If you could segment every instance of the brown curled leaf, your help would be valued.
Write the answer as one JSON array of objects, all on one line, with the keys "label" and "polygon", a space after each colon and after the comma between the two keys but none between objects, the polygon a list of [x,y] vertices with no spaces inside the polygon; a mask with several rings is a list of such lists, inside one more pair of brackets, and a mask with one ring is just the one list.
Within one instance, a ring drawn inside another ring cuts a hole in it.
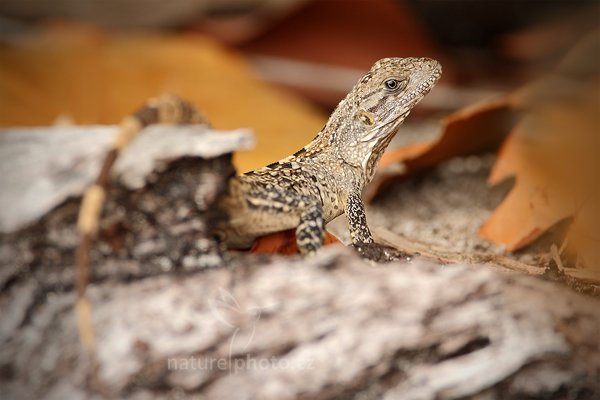
[{"label": "brown curled leaf", "polygon": [[440,133],[435,140],[427,142],[421,142],[388,151],[382,158],[378,174],[365,193],[366,202],[372,200],[385,187],[391,183],[406,176],[431,168],[454,157],[475,154],[496,149],[510,130],[517,117],[511,97],[502,97],[497,99],[478,103],[460,110],[443,119]]}]

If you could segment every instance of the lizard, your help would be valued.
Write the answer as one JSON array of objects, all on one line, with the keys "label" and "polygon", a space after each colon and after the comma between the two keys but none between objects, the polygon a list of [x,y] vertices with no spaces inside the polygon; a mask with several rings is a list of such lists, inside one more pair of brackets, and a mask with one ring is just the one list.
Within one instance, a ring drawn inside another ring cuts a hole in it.
[{"label": "lizard", "polygon": [[[223,207],[230,217],[228,223],[217,228],[217,232],[231,248],[249,247],[256,237],[283,230],[295,229],[298,248],[303,255],[314,254],[322,245],[326,223],[343,213],[347,215],[349,232],[353,244],[357,249],[375,243],[369,229],[361,196],[362,189],[373,179],[378,161],[403,122],[415,106],[432,88],[440,78],[442,69],[437,61],[426,58],[385,58],[376,62],[337,106],[324,127],[310,143],[292,155],[262,168],[231,177],[222,202]],[[158,123],[211,125],[208,119],[191,104],[175,96],[164,95],[150,101],[135,113],[123,119],[111,148],[106,154],[99,175],[83,196],[77,222],[81,238],[76,255],[76,286],[77,294],[76,311],[80,337],[85,348],[92,353],[95,341],[91,325],[91,308],[85,292],[89,278],[89,262],[91,245],[98,233],[100,217],[105,200],[111,169],[119,155],[145,126]]]},{"label": "lizard", "polygon": [[257,237],[282,230],[295,229],[298,248],[302,254],[312,254],[322,246],[326,224],[343,213],[347,216],[351,241],[358,249],[375,242],[368,226],[361,194],[364,188],[373,178],[379,160],[390,142],[412,109],[430,90],[437,82],[441,75],[441,66],[437,61],[426,58],[386,58],[376,62],[368,73],[363,76],[334,110],[325,126],[310,143],[292,155],[262,168],[245,173],[231,180],[228,195],[224,200],[225,208],[230,215],[230,222],[221,232],[230,247],[248,248]]}]

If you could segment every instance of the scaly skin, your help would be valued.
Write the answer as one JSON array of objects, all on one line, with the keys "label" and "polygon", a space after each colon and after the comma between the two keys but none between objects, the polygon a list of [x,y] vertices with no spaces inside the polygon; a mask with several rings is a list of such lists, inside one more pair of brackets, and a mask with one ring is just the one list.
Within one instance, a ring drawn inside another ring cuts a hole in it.
[{"label": "scaly skin", "polygon": [[378,162],[386,148],[411,110],[430,90],[437,82],[441,74],[441,66],[437,61],[425,58],[389,58],[378,61],[339,104],[324,127],[311,143],[293,155],[260,169],[246,173],[232,179],[229,192],[224,204],[231,217],[230,223],[221,230],[230,247],[248,248],[256,237],[275,232],[295,228],[298,247],[303,254],[314,252],[322,246],[325,224],[345,212],[348,218],[348,226],[353,244],[358,246],[374,242],[368,226],[361,195],[363,189],[372,179]]}]

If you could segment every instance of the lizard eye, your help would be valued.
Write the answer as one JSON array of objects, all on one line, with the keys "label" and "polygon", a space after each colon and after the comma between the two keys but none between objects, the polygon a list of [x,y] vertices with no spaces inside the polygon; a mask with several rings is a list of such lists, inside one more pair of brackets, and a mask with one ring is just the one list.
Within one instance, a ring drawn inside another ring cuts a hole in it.
[{"label": "lizard eye", "polygon": [[384,83],[385,87],[390,91],[396,91],[402,88],[406,87],[407,79],[399,80],[395,78],[391,78],[384,81]]}]

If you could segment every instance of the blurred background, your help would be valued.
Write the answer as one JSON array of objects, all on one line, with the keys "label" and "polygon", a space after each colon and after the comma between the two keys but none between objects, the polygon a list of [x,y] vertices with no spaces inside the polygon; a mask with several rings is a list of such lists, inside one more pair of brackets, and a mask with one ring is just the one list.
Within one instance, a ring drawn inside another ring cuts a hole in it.
[{"label": "blurred background", "polygon": [[[383,57],[431,57],[442,62],[444,73],[436,88],[415,109],[393,144],[399,150],[385,154],[378,176],[392,181],[406,172],[405,156],[431,167],[440,162],[461,156],[472,156],[465,165],[475,165],[478,175],[450,174],[447,184],[433,173],[423,185],[431,189],[430,203],[411,185],[395,185],[397,191],[388,196],[390,207],[380,212],[389,225],[389,216],[405,211],[401,222],[393,224],[397,231],[414,239],[410,218],[426,232],[423,243],[441,235],[448,247],[467,242],[460,251],[489,249],[486,242],[470,240],[478,235],[501,246],[493,251],[518,251],[563,221],[572,221],[568,234],[549,242],[562,250],[574,244],[576,255],[568,265],[588,265],[600,271],[600,107],[600,1],[594,0],[91,0],[0,0],[0,127],[81,124],[115,124],[150,98],[167,92],[178,95],[201,107],[217,129],[253,128],[258,142],[255,150],[234,155],[239,172],[257,168],[291,154],[309,142],[323,126],[330,112],[372,64]],[[487,184],[508,180],[509,185],[494,191]],[[496,150],[503,139],[498,155],[482,159],[481,152]],[[412,195],[416,198],[412,209],[406,199]],[[548,252],[548,243],[541,245],[542,253]],[[542,266],[531,256],[528,262]]]},{"label": "blurred background", "polygon": [[58,123],[114,124],[151,97],[167,91],[188,98],[204,110],[218,128],[253,127],[258,139],[257,152],[238,155],[237,164],[243,171],[280,158],[306,144],[321,127],[330,111],[359,78],[380,57],[428,56],[443,62],[444,78],[413,116],[440,115],[480,100],[506,93],[552,69],[580,38],[598,25],[599,12],[597,0],[444,0],[53,0],[1,0],[0,5],[0,126],[49,125]]}]

